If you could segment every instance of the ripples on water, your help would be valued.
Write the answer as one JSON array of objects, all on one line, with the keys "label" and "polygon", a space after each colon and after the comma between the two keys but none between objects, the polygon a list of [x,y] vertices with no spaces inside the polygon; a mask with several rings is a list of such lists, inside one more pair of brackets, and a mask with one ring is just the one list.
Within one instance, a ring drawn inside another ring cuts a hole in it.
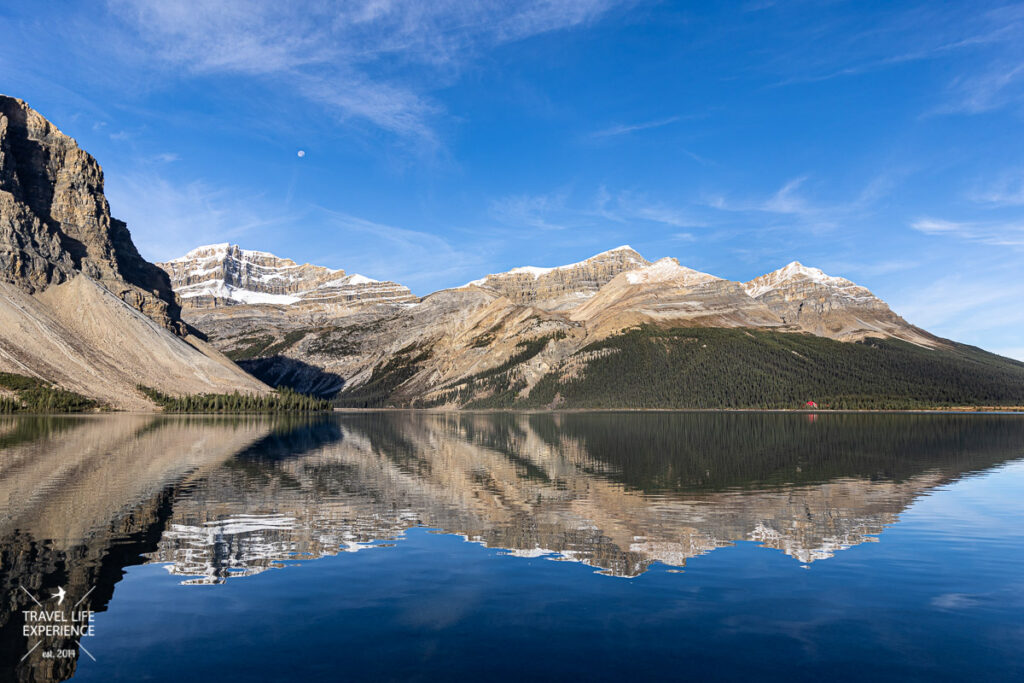
[{"label": "ripples on water", "polygon": [[[1024,627],[1020,621],[1023,492],[1024,418],[1007,415],[802,415],[743,413],[442,414],[387,412],[297,418],[136,416],[0,418],[0,554],[5,602],[0,611],[0,680],[52,680],[79,679],[174,679],[167,666],[191,662],[190,677],[223,680],[342,675],[372,679],[575,675],[596,678],[648,674],[772,678],[888,676],[894,678],[987,673],[998,678],[1020,672]],[[23,637],[25,611],[59,588],[98,614],[83,656],[73,639]],[[485,654],[502,632],[523,653],[498,670]],[[369,640],[363,648],[313,648],[320,637]],[[217,632],[222,653],[192,646]],[[264,642],[263,623],[277,621],[278,641]],[[344,592],[346,585],[360,585],[364,599]],[[956,620],[974,625],[972,633],[957,632]],[[456,590],[443,608],[434,601]],[[922,639],[902,642],[916,628]]]}]

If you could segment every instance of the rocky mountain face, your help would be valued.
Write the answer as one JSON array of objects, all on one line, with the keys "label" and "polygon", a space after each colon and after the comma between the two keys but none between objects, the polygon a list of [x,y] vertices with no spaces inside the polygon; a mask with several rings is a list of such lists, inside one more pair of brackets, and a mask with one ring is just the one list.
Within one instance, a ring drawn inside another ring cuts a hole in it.
[{"label": "rocky mountain face", "polygon": [[784,326],[781,320],[764,306],[747,295],[740,284],[682,266],[673,258],[664,258],[653,264],[628,271],[616,276],[593,297],[571,313],[570,319],[586,324],[590,339],[598,339],[638,324],[649,323],[713,327],[759,327],[776,328]]},{"label": "rocky mountain face", "polygon": [[[607,397],[608,406],[690,406],[677,390],[684,386],[750,388],[778,387],[783,376],[792,394],[834,385],[832,377],[850,380],[843,391],[854,398],[878,377],[901,378],[901,393],[918,391],[923,374],[931,384],[925,400],[968,400],[1002,406],[1024,395],[1018,364],[940,339],[906,322],[863,286],[796,263],[743,284],[691,269],[670,258],[651,263],[626,245],[565,266],[516,268],[418,299],[404,286],[223,244],[201,247],[157,267],[141,258],[124,223],[113,218],[103,192],[103,169],[72,140],[21,100],[0,96],[0,371],[36,376],[118,408],[151,408],[136,388],[141,383],[171,394],[269,390],[260,380],[340,399],[344,404],[501,407],[551,405],[604,406],[592,392],[619,391]],[[741,330],[740,336],[663,333],[656,330]],[[789,394],[767,401],[765,391],[748,399],[755,406],[793,400]],[[626,398],[624,385],[638,381],[633,398]],[[193,333],[202,330],[212,346]]]},{"label": "rocky mountain face", "polygon": [[[807,372],[787,364],[812,362],[805,351],[828,356],[846,345],[801,350],[800,339],[810,336],[837,342],[892,340],[943,353],[955,346],[907,323],[868,290],[849,281],[796,263],[743,284],[685,267],[671,257],[651,263],[629,247],[621,247],[563,267],[520,267],[417,299],[368,298],[338,308],[298,302],[287,304],[211,300],[207,306],[185,306],[185,320],[207,333],[214,344],[262,380],[338,398],[350,405],[485,406],[524,405],[540,382],[579,383],[612,355],[628,356],[611,342],[644,326],[666,329],[730,329],[789,335],[784,358],[787,373],[799,377]],[[219,283],[221,255],[210,265],[194,256],[166,263],[181,293],[195,292],[202,280],[181,273],[211,271]],[[265,295],[299,297],[311,288],[304,284],[288,293],[286,289],[264,290]],[[675,354],[683,340],[675,339],[653,352]],[[643,364],[613,371],[631,375],[652,371]],[[870,367],[870,360],[858,356],[851,361],[859,368]],[[257,269],[249,282],[269,281]],[[839,372],[815,366],[822,378]],[[749,372],[780,372],[770,365]],[[737,337],[729,337],[729,349],[735,349]],[[236,249],[223,246],[217,254]],[[667,361],[675,369],[682,361]]]},{"label": "rocky mountain face", "polygon": [[103,190],[103,173],[98,163],[67,136],[21,100],[0,95],[0,278],[31,294],[71,279],[81,272],[164,327],[179,334],[185,331],[178,316],[179,308],[169,282],[157,268],[140,257],[123,222],[112,218]]},{"label": "rocky mountain face", "polygon": [[582,262],[556,267],[535,267],[531,266],[515,268],[505,273],[488,275],[484,278],[468,283],[466,287],[476,287],[501,295],[518,304],[530,305],[548,310],[568,310],[596,294],[599,289],[620,273],[651,264],[629,246],[622,246],[593,256]]},{"label": "rocky mountain face", "polygon": [[410,302],[417,300],[406,287],[392,282],[382,282],[357,274],[348,275],[344,271],[306,264],[300,265],[289,259],[282,259],[265,252],[245,250],[229,243],[198,247],[182,257],[157,265],[165,271],[184,306],[192,308],[210,308],[227,305],[250,304],[331,304],[342,307],[356,307],[373,304]]},{"label": "rocky mountain face", "polygon": [[175,393],[238,389],[261,392],[268,390],[190,332],[180,316],[180,306],[166,273],[141,258],[124,223],[113,218],[103,191],[103,173],[98,163],[69,137],[21,100],[0,95],[0,347],[0,370],[36,376],[117,407],[142,408],[151,405],[134,389],[139,382]]},{"label": "rocky mountain face", "polygon": [[795,261],[780,269],[754,279],[742,286],[754,300],[762,303],[785,323],[816,335],[842,340],[857,340],[867,336],[896,337],[921,345],[935,346],[936,337],[909,325],[892,311],[886,303],[876,297],[867,289],[841,277],[828,276],[819,269],[807,267]]}]

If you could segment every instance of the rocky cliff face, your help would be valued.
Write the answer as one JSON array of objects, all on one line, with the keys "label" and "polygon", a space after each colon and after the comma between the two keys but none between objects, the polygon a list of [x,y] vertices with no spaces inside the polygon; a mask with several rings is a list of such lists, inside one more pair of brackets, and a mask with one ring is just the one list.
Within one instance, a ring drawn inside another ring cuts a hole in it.
[{"label": "rocky cliff face", "polygon": [[217,244],[197,248],[182,257],[157,265],[167,273],[184,305],[191,308],[209,308],[228,305],[253,304],[289,305],[298,304],[331,304],[346,307],[355,307],[385,303],[393,304],[417,300],[407,288],[394,282],[382,282],[359,275],[308,264],[300,265],[289,259],[283,259],[265,252],[245,250],[230,244]]},{"label": "rocky cliff face", "polygon": [[112,218],[103,191],[103,172],[96,160],[23,101],[0,95],[0,277],[30,294],[66,281],[81,273],[102,284],[108,290],[167,329],[182,335],[185,331],[179,317],[179,308],[168,277],[138,254],[125,224]]},{"label": "rocky cliff face", "polygon": [[827,275],[819,269],[805,266],[795,261],[782,268],[745,283],[743,287],[750,297],[763,304],[784,323],[810,333],[842,340],[858,340],[867,336],[896,337],[924,346],[934,346],[941,342],[932,335],[912,326],[894,313],[886,303],[872,294],[869,290],[846,279]]},{"label": "rocky cliff face", "polygon": [[622,246],[594,256],[578,263],[556,267],[539,267],[529,266],[516,268],[504,273],[488,275],[484,278],[468,283],[467,287],[477,287],[506,297],[517,304],[531,305],[550,310],[567,310],[573,308],[596,294],[599,289],[620,273],[651,264],[629,246]]},{"label": "rocky cliff face", "polygon": [[0,371],[35,376],[123,409],[152,407],[135,388],[140,383],[174,394],[234,390],[265,392],[268,388],[248,376],[219,353],[194,336],[180,317],[180,306],[165,272],[141,258],[124,223],[113,218],[103,191],[103,172],[96,160],[22,100],[0,96]]},{"label": "rocky cliff face", "polygon": [[781,328],[783,322],[764,305],[748,296],[740,284],[682,266],[674,258],[664,258],[651,265],[624,272],[616,276],[591,299],[571,313],[571,319],[586,323],[590,339],[598,339],[631,326],[648,322],[660,322],[683,326]]}]

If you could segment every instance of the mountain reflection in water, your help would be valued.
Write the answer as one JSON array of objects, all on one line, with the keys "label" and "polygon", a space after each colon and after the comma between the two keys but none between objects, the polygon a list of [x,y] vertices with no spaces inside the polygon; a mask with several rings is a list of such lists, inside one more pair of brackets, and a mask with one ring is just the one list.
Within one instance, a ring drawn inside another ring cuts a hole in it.
[{"label": "mountain reflection in water", "polygon": [[637,577],[656,562],[683,568],[688,559],[746,539],[809,564],[878,537],[917,496],[967,474],[1022,456],[1024,421],[1007,416],[829,414],[810,422],[800,415],[749,413],[460,414],[385,412],[295,418],[150,416],[0,417],[0,577],[6,599],[0,611],[0,680],[65,680],[74,674],[76,659],[43,659],[43,651],[78,646],[75,640],[48,637],[39,648],[21,632],[32,595],[48,595],[62,586],[85,609],[103,612],[127,566],[159,562],[183,584],[215,584],[337,553],[375,548],[400,540],[409,527],[429,527],[516,555],[585,563],[608,575]]}]

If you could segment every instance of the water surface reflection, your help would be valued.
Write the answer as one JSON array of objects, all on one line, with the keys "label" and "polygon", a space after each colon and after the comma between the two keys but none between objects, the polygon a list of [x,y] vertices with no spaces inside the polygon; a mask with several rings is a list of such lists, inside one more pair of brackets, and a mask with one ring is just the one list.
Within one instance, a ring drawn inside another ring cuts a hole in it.
[{"label": "water surface reflection", "polygon": [[807,566],[857,544],[876,540],[912,501],[940,485],[1023,455],[1024,421],[1012,416],[912,415],[826,415],[811,423],[799,415],[745,413],[455,414],[385,412],[288,419],[130,416],[0,419],[0,578],[6,600],[0,611],[0,680],[64,680],[74,674],[76,658],[46,658],[43,653],[78,647],[75,638],[25,638],[22,627],[34,596],[47,596],[62,587],[86,608],[103,612],[127,566],[159,562],[184,585],[215,584],[333,554],[377,548],[415,526],[428,526],[515,555],[579,562],[618,577],[637,577],[657,562],[681,568],[692,558],[739,541],[754,541]]}]

